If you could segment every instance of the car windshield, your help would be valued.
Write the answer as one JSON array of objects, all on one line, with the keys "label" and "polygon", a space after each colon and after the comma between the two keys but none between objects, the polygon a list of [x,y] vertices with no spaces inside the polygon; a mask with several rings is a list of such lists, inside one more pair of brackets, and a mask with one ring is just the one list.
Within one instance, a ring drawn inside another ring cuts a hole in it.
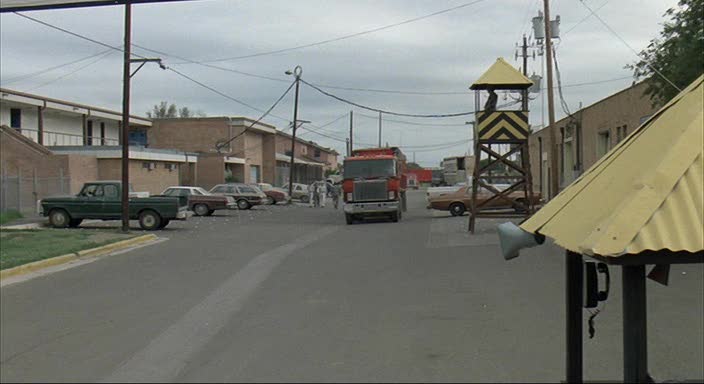
[{"label": "car windshield", "polygon": [[376,160],[355,160],[345,161],[344,166],[344,178],[358,178],[381,177],[390,177],[396,175],[394,160],[390,159]]},{"label": "car windshield", "polygon": [[210,193],[204,189],[199,187],[193,189],[195,193],[195,194],[206,195],[210,195]]},{"label": "car windshield", "polygon": [[252,193],[250,194],[258,193],[258,191],[254,188],[256,187],[246,186],[239,186],[239,191],[242,193]]}]

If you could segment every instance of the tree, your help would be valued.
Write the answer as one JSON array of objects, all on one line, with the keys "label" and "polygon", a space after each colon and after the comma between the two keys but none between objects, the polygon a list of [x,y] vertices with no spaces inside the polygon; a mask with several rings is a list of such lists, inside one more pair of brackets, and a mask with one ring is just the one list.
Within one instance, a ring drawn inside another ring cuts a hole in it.
[{"label": "tree", "polygon": [[645,93],[649,95],[654,105],[662,105],[680,92],[662,77],[664,76],[682,90],[704,72],[704,7],[704,0],[680,0],[676,7],[668,9],[663,16],[670,20],[665,22],[659,37],[651,40],[649,45],[640,54],[640,61],[626,66],[633,71],[637,78],[644,77],[648,78],[648,83]]},{"label": "tree", "polygon": [[177,108],[176,104],[171,103],[171,104],[165,101],[161,101],[158,105],[154,105],[151,111],[147,111],[147,117],[156,119],[165,118],[179,118],[202,117],[206,117],[206,114],[199,110],[195,111],[195,112],[186,107]]}]

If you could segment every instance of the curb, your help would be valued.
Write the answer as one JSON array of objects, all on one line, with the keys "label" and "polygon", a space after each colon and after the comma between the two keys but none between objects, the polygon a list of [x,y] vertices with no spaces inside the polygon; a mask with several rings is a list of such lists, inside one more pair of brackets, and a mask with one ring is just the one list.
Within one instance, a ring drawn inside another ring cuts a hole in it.
[{"label": "curb", "polygon": [[110,253],[143,243],[156,240],[157,236],[153,234],[148,234],[98,247],[67,254],[47,259],[37,261],[11,268],[0,271],[0,281],[10,277],[14,277],[38,271],[46,268],[68,263],[77,260],[105,255]]},{"label": "curb", "polygon": [[13,225],[1,226],[0,229],[20,230],[31,229],[38,229],[43,228],[48,225],[47,224],[42,222],[38,222],[34,223],[22,224]]}]

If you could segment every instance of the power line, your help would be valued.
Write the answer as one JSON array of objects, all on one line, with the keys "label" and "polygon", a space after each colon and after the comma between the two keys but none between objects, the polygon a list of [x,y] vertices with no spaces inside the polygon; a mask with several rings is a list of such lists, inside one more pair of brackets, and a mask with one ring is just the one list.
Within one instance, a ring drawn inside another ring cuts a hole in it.
[{"label": "power line", "polygon": [[476,0],[471,2],[465,3],[449,8],[399,22],[371,29],[351,34],[307,44],[287,48],[234,57],[198,61],[197,63],[212,63],[217,62],[237,60],[262,56],[287,52],[335,42],[373,33],[411,23],[453,11],[473,5],[485,0]]},{"label": "power line", "polygon": [[3,84],[8,84],[38,76],[45,73],[81,62],[104,54],[107,52],[112,52],[112,49],[108,49],[85,57],[58,65],[54,66],[30,73],[13,77],[9,79],[3,79]]},{"label": "power line", "polygon": [[390,115],[423,118],[438,118],[455,117],[468,115],[476,113],[474,111],[446,114],[415,114],[401,113],[384,110],[367,106],[357,103],[348,100],[323,90],[320,88],[304,80],[300,80],[305,84],[323,94],[327,96],[342,102],[364,109],[382,113]]},{"label": "power line", "polygon": [[[579,0],[582,5],[589,10],[591,14],[595,16],[607,29],[608,31],[618,39],[632,51],[637,57],[641,58],[640,54],[617,33],[597,14],[582,0]],[[677,90],[681,92],[682,90],[670,80],[654,67],[643,58],[646,65],[663,79],[667,82]]]},{"label": "power line", "polygon": [[[573,30],[578,26],[588,19],[592,16],[592,13],[589,13],[566,31],[562,33],[562,37],[564,38],[564,36]],[[609,1],[610,0],[606,0],[605,2],[598,6],[595,10],[595,12],[599,10],[605,6]]]},{"label": "power line", "polygon": [[53,79],[40,84],[27,90],[27,92],[31,92],[35,90],[43,87],[70,76],[106,58],[115,52],[111,50],[107,50],[103,55],[98,57],[94,60],[89,62],[84,65],[79,67],[72,71]]},{"label": "power line", "polygon": [[[19,16],[50,28],[55,29],[73,36],[82,39],[102,46],[116,51],[123,52],[122,48],[117,46],[113,46],[91,38],[85,36],[68,30],[48,23],[43,21],[23,14],[18,12],[12,12]],[[142,58],[146,57],[135,54],[132,55]]]}]

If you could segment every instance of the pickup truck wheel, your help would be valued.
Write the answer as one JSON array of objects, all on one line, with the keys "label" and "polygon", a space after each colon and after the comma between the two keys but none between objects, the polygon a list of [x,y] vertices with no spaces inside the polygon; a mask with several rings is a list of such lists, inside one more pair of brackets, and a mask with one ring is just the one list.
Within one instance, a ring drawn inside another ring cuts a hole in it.
[{"label": "pickup truck wheel", "polygon": [[346,222],[349,226],[350,225],[354,223],[354,219],[352,215],[347,213],[345,214]]},{"label": "pickup truck wheel", "polygon": [[69,222],[69,227],[74,228],[78,227],[81,224],[82,220],[83,219],[70,219]]},{"label": "pickup truck wheel", "polygon": [[450,205],[449,209],[452,216],[459,216],[463,215],[466,209],[463,203],[454,203]]},{"label": "pickup truck wheel", "polygon": [[145,210],[140,213],[139,217],[139,221],[140,227],[144,230],[149,230],[147,231],[155,230],[159,229],[162,222],[161,216],[157,213],[151,210]]},{"label": "pickup truck wheel", "polygon": [[250,208],[251,206],[251,205],[248,201],[244,199],[241,199],[237,201],[237,205],[238,209],[242,210],[246,210]]},{"label": "pickup truck wheel", "polygon": [[70,217],[66,211],[62,209],[55,209],[50,212],[49,217],[49,221],[51,225],[55,228],[65,228],[69,226],[70,222]]},{"label": "pickup truck wheel", "polygon": [[205,204],[195,204],[193,208],[194,213],[198,216],[205,216],[207,215],[209,211],[209,207]]}]

